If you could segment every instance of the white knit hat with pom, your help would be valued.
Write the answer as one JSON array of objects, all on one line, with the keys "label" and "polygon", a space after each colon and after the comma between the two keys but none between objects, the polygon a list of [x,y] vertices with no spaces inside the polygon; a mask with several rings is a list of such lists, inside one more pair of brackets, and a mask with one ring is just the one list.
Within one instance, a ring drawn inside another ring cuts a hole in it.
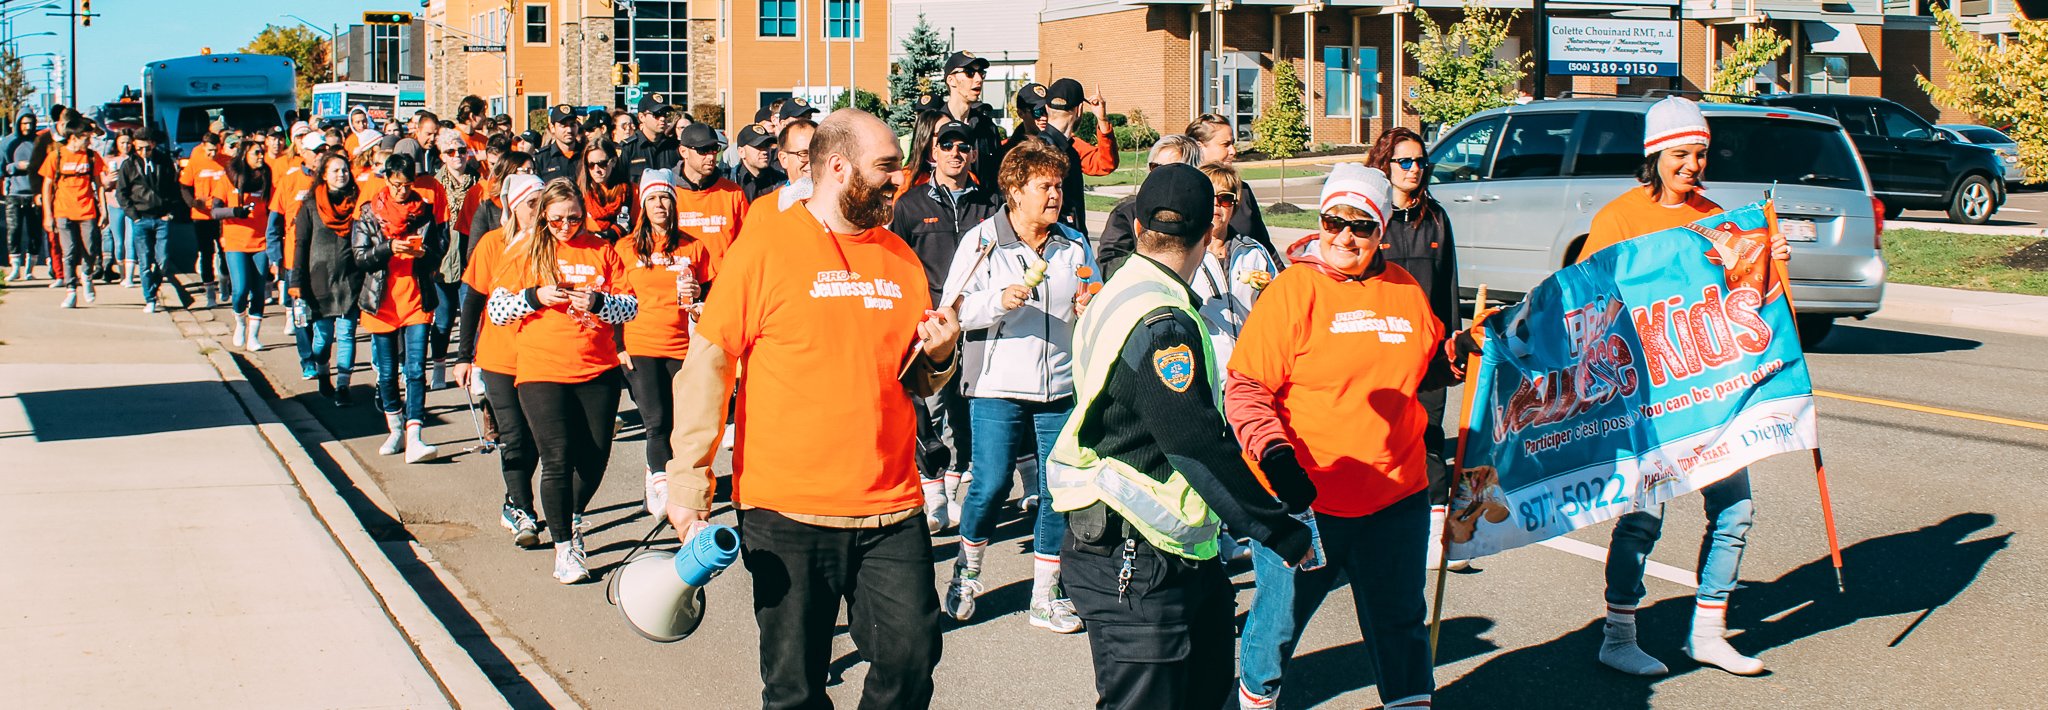
[{"label": "white knit hat with pom", "polygon": [[1646,156],[1658,153],[1666,149],[1688,144],[1709,145],[1710,133],[1706,120],[1697,104],[1685,98],[1673,96],[1654,104],[1647,113],[1644,150]]}]

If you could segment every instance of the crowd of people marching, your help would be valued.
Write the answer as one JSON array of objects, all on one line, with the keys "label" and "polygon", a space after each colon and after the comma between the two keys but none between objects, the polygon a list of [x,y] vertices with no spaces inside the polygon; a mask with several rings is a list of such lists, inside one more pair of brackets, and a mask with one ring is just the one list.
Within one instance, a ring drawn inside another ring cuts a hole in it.
[{"label": "crowd of people marching", "polygon": [[[1429,707],[1434,684],[1425,624],[1425,570],[1466,563],[1439,558],[1448,484],[1443,394],[1485,339],[1462,327],[1452,219],[1429,194],[1424,139],[1406,128],[1384,132],[1361,162],[1334,166],[1321,192],[1316,233],[1281,244],[1265,226],[1256,194],[1235,168],[1235,127],[1211,114],[1149,147],[1147,178],[1092,238],[1081,181],[1117,169],[1117,146],[1101,99],[1069,78],[1018,90],[1010,132],[979,99],[987,62],[963,51],[946,62],[943,97],[921,97],[909,136],[858,110],[825,117],[798,98],[775,102],[728,137],[650,95],[627,113],[551,109],[547,134],[519,133],[472,95],[447,123],[428,111],[380,131],[358,110],[345,128],[210,132],[181,168],[157,131],[106,135],[69,110],[45,133],[26,115],[4,143],[10,280],[26,280],[48,234],[48,271],[68,307],[95,300],[94,281],[135,285],[155,312],[171,221],[193,223],[204,306],[232,310],[235,346],[260,350],[269,307],[278,307],[308,380],[347,407],[359,333],[368,335],[386,454],[422,462],[440,453],[420,436],[428,390],[465,387],[481,410],[503,474],[501,520],[518,546],[553,545],[553,576],[566,585],[591,578],[582,517],[605,476],[624,392],[645,424],[644,506],[687,538],[703,527],[721,490],[738,512],[745,567],[752,575],[766,707],[823,707],[833,621],[843,602],[868,671],[862,707],[926,706],[941,649],[940,618],[973,619],[988,551],[1019,479],[1034,564],[1027,623],[1057,633],[1088,632],[1103,707],[1272,707],[1302,628],[1333,589],[1347,579],[1387,708]],[[1639,188],[1601,212],[1587,251],[1720,211],[1700,193],[1708,129],[1696,106],[1674,97],[1650,111]],[[1750,517],[1747,477],[1739,474],[1705,492],[1711,524],[1688,655],[1740,675],[1763,670],[1721,638]],[[1608,561],[1604,663],[1627,674],[1660,675],[1666,667],[1637,644],[1633,614],[1661,517],[1651,510],[1623,517]],[[1226,563],[1251,568],[1257,592],[1240,634]],[[958,526],[950,577],[935,575],[930,538]],[[723,446],[734,450],[732,476],[715,478],[710,465]],[[1073,135],[1084,112],[1096,115],[1094,135]]]}]

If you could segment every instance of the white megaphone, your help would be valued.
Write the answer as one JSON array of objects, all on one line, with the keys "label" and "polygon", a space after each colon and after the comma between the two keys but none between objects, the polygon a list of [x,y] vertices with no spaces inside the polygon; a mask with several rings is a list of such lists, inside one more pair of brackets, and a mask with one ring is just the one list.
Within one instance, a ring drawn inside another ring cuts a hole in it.
[{"label": "white megaphone", "polygon": [[703,528],[676,552],[650,551],[636,556],[625,564],[616,576],[616,603],[629,625],[640,635],[650,640],[667,643],[682,640],[694,632],[701,623],[706,602],[703,588],[714,575],[732,565],[739,557],[739,535],[733,527],[722,525],[712,525]]}]

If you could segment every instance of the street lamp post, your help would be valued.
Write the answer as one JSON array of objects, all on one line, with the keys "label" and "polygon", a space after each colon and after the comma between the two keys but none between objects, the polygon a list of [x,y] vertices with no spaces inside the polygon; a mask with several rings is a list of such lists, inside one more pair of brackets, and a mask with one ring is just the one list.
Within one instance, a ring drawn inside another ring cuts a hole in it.
[{"label": "street lamp post", "polygon": [[307,20],[296,15],[287,13],[283,16],[297,21],[316,32],[327,35],[329,39],[329,53],[330,73],[333,81],[340,81],[338,66],[338,30],[324,30]]}]

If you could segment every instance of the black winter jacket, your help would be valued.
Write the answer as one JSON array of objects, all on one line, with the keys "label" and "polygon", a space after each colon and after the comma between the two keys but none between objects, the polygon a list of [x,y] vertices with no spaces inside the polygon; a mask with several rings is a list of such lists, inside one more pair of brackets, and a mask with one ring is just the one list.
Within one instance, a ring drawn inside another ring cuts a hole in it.
[{"label": "black winter jacket", "polygon": [[997,212],[1004,201],[992,191],[970,185],[957,201],[934,181],[912,187],[896,204],[891,231],[903,238],[919,257],[927,273],[933,303],[938,303],[962,235]]},{"label": "black winter jacket", "polygon": [[[387,280],[385,274],[393,253],[391,241],[384,236],[383,222],[369,206],[376,196],[365,197],[352,230],[350,260],[353,271],[363,276],[358,293],[358,308],[367,313],[375,313],[386,296]],[[422,310],[433,311],[438,305],[438,289],[431,286],[447,246],[445,225],[434,221],[430,209],[417,224],[409,226],[405,233],[424,232],[423,253],[412,261],[413,275],[418,285]]]},{"label": "black winter jacket", "polygon": [[[310,196],[303,203],[294,223],[295,239],[295,263],[299,267],[292,271],[292,285],[307,303],[313,319],[350,316],[357,307],[358,292],[362,287],[363,275],[352,268],[350,235],[337,234],[329,228],[320,215],[316,199]],[[322,184],[314,190],[328,189]]]},{"label": "black winter jacket", "polygon": [[1388,261],[1400,266],[1411,274],[1425,292],[1433,313],[1443,323],[1446,333],[1459,329],[1462,322],[1459,315],[1459,284],[1451,223],[1442,206],[1431,197],[1411,209],[1394,209],[1385,231],[1383,252]]},{"label": "black winter jacket", "polygon": [[[149,153],[136,155],[122,163],[117,172],[116,201],[126,214],[134,218],[163,218],[180,210],[184,205],[178,178],[178,169],[174,160],[160,148],[153,148]],[[145,162],[154,169],[145,176]]]}]

